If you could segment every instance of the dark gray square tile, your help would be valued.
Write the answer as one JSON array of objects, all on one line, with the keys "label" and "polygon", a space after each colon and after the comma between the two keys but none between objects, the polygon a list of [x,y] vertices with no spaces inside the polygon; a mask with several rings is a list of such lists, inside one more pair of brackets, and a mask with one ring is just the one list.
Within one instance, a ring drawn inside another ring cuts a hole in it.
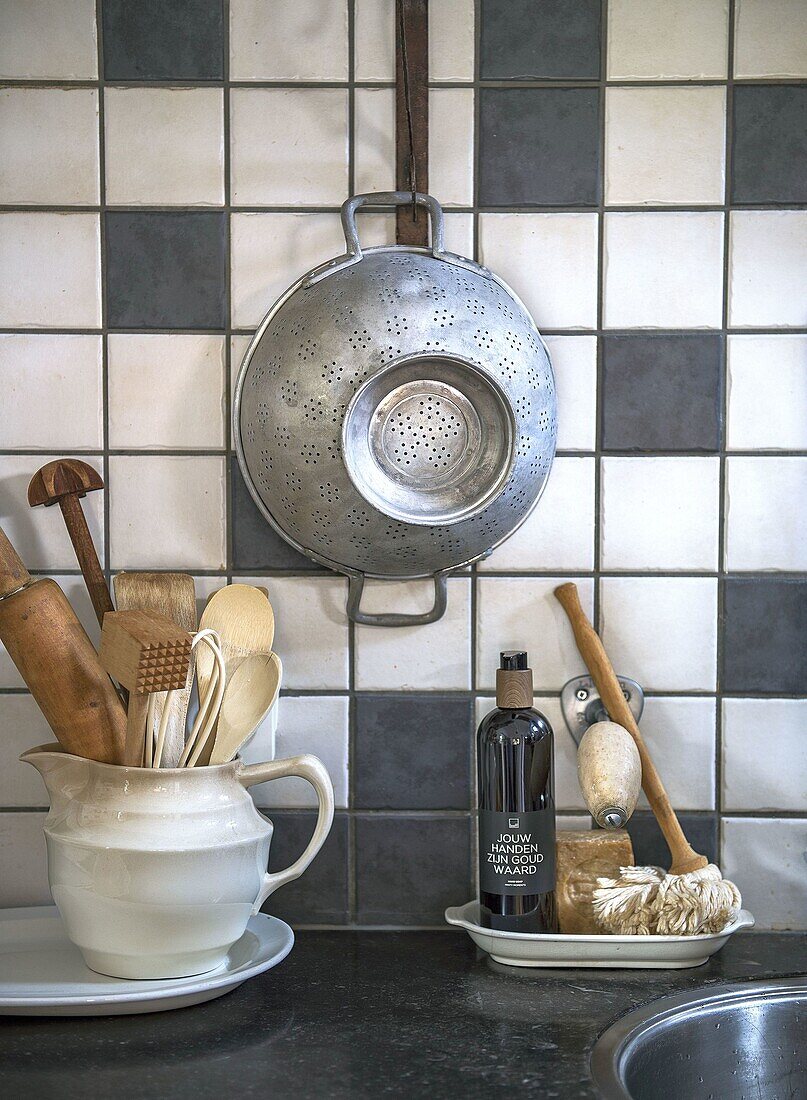
[{"label": "dark gray square tile", "polygon": [[722,411],[722,386],[721,377],[722,337],[717,334],[676,334],[672,335],[606,335],[602,341],[602,445],[605,450],[623,452],[650,450],[714,452],[719,449]]},{"label": "dark gray square tile", "polygon": [[471,817],[419,817],[374,815],[356,817],[357,916],[359,923],[385,925],[442,925],[445,907],[471,899],[473,891],[471,873]]},{"label": "dark gray square tile", "polygon": [[177,211],[168,213],[111,211],[105,214],[106,242],[107,315],[110,328],[181,329],[217,330],[226,328],[226,215],[222,212]]},{"label": "dark gray square tile", "polygon": [[223,0],[102,0],[104,76],[107,81],[165,80],[222,80],[224,75],[224,33]]},{"label": "dark gray square tile", "polygon": [[300,553],[280,536],[261,514],[247,488],[236,457],[232,456],[231,463],[233,549],[233,569],[241,571],[259,571],[263,569],[281,569],[315,571],[325,571],[312,560]]},{"label": "dark gray square tile", "polygon": [[399,694],[387,696],[359,695],[355,702],[356,746],[354,772],[355,806],[361,809],[466,809],[470,808],[473,725],[472,702],[470,698],[444,696]]},{"label": "dark gray square tile", "polygon": [[[283,887],[267,899],[262,909],[293,925],[310,924],[343,924],[349,921],[348,881],[348,822],[346,814],[337,813],[325,844],[313,862],[301,878]],[[270,851],[269,869],[273,872],[285,869],[299,857],[312,835],[316,820],[316,813],[272,811],[271,816],[275,828]]]},{"label": "dark gray square tile", "polygon": [[[672,862],[669,850],[653,814],[647,810],[634,813],[627,825],[633,847],[635,864],[658,866],[668,870]],[[678,815],[682,828],[690,844],[696,852],[707,856],[710,862],[718,862],[717,849],[718,834],[716,813],[682,813]]]},{"label": "dark gray square tile", "polygon": [[481,41],[480,74],[482,79],[498,80],[515,79],[599,79],[601,63],[600,38],[601,0],[519,0],[483,0],[481,16]]},{"label": "dark gray square tile", "polygon": [[600,129],[599,124],[599,90],[585,88],[491,89],[480,90],[480,152],[479,191],[480,203],[485,206],[559,205],[567,206],[596,205],[599,198]]},{"label": "dark gray square tile", "polygon": [[747,694],[762,692],[807,693],[807,581],[798,578],[776,577],[734,577],[726,578],[724,585],[724,611],[722,661],[719,685],[722,691]]},{"label": "dark gray square tile", "polygon": [[807,203],[807,86],[799,85],[735,86],[733,94],[733,139],[731,201],[737,203]]}]

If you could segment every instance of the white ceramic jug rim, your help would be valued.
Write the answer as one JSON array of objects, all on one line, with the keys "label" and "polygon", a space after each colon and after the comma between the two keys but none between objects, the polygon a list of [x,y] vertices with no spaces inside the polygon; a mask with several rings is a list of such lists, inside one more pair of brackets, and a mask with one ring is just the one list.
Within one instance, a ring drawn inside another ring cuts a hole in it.
[{"label": "white ceramic jug rim", "polygon": [[59,755],[68,759],[84,761],[98,768],[117,773],[134,773],[141,776],[158,774],[166,778],[170,777],[189,776],[194,773],[207,776],[233,768],[243,762],[238,755],[231,760],[221,764],[178,768],[151,768],[112,764],[68,753],[57,741],[32,747],[21,754],[19,760],[26,762],[34,755]]}]

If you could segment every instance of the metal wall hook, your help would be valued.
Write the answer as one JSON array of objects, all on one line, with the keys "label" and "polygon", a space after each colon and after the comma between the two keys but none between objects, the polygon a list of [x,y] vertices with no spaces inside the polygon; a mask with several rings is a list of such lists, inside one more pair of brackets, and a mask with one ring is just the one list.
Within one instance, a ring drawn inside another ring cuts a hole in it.
[{"label": "metal wall hook", "polygon": [[[562,689],[560,699],[562,712],[567,726],[578,745],[589,726],[597,722],[610,720],[595,684],[589,675],[582,675],[567,682]],[[618,681],[636,722],[640,720],[644,705],[644,691],[639,683],[626,677],[618,676]]]}]

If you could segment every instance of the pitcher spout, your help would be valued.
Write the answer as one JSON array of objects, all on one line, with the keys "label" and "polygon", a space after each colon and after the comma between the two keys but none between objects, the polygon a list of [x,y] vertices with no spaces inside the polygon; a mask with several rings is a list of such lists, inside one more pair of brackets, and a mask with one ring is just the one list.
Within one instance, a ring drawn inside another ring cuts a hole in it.
[{"label": "pitcher spout", "polygon": [[52,813],[60,814],[69,804],[76,786],[86,782],[88,761],[64,752],[58,743],[39,745],[20,755],[20,761],[32,765],[40,774],[47,789]]}]

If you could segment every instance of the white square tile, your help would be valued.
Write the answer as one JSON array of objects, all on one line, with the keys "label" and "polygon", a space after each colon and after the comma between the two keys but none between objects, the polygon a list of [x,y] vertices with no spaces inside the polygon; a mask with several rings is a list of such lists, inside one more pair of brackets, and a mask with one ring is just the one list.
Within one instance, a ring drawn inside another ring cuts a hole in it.
[{"label": "white square tile", "polygon": [[554,372],[558,407],[558,449],[594,450],[596,439],[597,397],[597,341],[595,336],[564,336],[545,337]]},{"label": "white square tile", "polygon": [[[555,578],[480,578],[477,585],[477,685],[484,689],[493,689],[501,650],[527,649],[533,671],[535,691],[559,691],[568,680],[585,672],[585,666],[578,653],[566,615],[552,592],[567,579],[561,576]],[[593,581],[588,578],[575,578],[584,610],[591,618],[593,603]]]},{"label": "white square tile", "polygon": [[[67,534],[59,506],[30,508],[27,501],[27,489],[33,475],[48,462],[61,457],[57,454],[38,454],[34,456],[4,456],[0,465],[0,525],[28,569],[57,571],[78,568],[74,550]],[[103,490],[86,494],[81,503],[99,558],[103,564]],[[98,456],[87,456],[85,460],[103,475],[102,459]]]},{"label": "white square tile", "polygon": [[25,694],[0,695],[0,728],[3,732],[5,762],[0,777],[0,805],[7,807],[31,807],[47,805],[48,798],[41,778],[33,767],[20,761],[19,755],[35,746],[56,741],[53,733],[32,696]]},{"label": "white square tile", "polygon": [[723,214],[714,212],[661,212],[615,213],[605,215],[604,325],[609,328],[720,328],[722,315],[723,253]]},{"label": "white square tile", "polygon": [[474,93],[472,89],[432,88],[429,92],[429,189],[443,205],[469,206],[473,204],[474,112]]},{"label": "white square tile", "polygon": [[113,334],[108,337],[109,387],[109,445],[115,449],[189,449],[222,448],[225,441],[224,419],[225,387],[224,337],[201,335],[169,335]]},{"label": "white square tile", "polygon": [[3,33],[0,37],[0,77],[15,79],[93,79],[97,77],[96,0],[61,0],[56,4],[51,0],[2,0]]},{"label": "white square tile", "polygon": [[168,570],[223,569],[226,561],[225,531],[224,458],[213,456],[112,456],[110,460],[110,515],[111,561],[115,571],[127,569],[164,569]]},{"label": "white square tile", "polygon": [[461,256],[473,258],[474,252],[474,240],[473,217],[471,213],[458,212],[449,210],[445,214],[445,244],[447,250]]},{"label": "white square tile", "polygon": [[0,214],[0,326],[12,328],[97,328],[101,322],[100,293],[100,244],[99,215],[89,213],[21,213],[8,212]]},{"label": "white square tile", "polygon": [[723,822],[723,839],[721,868],[723,875],[736,883],[742,894],[743,906],[754,914],[758,931],[766,930],[807,929],[807,892],[805,888],[804,853],[807,848],[807,820],[725,818]]},{"label": "white square tile", "polygon": [[718,565],[719,480],[720,476],[719,459],[715,457],[608,457],[602,459],[602,521],[601,532],[602,564],[605,570],[716,570]]},{"label": "white square tile", "polygon": [[356,81],[395,81],[395,0],[355,0],[354,62]]},{"label": "white square tile", "polygon": [[[357,690],[468,690],[471,686],[470,645],[470,580],[466,577],[455,577],[448,580],[448,605],[444,616],[435,623],[417,627],[391,627],[357,626],[355,633],[356,684]],[[419,613],[431,607],[434,597],[434,584],[428,580],[400,582],[368,581],[362,600],[362,610],[375,613]]]},{"label": "white square tile", "polygon": [[722,204],[724,197],[725,126],[726,94],[723,87],[665,87],[621,88],[610,87],[606,93],[605,164],[605,202],[614,205],[671,205]]},{"label": "white square tile", "polygon": [[766,456],[762,457],[731,456],[727,459],[726,524],[726,569],[731,570],[787,570],[798,571],[807,569],[807,516],[803,504],[807,491],[807,458]]},{"label": "white square tile", "polygon": [[608,79],[688,79],[725,77],[727,69],[728,29],[728,3],[724,0],[610,0],[608,8],[608,28],[607,61]]},{"label": "white square tile", "polygon": [[723,809],[728,811],[759,810],[807,811],[807,699],[723,699]]},{"label": "white square tile", "polygon": [[329,0],[324,4],[319,0],[230,0],[230,75],[232,80],[317,81],[333,81],[348,80],[348,20],[346,0]]},{"label": "white square tile", "polygon": [[47,877],[47,853],[43,829],[46,813],[0,813],[0,907],[12,907],[53,904]]},{"label": "white square tile", "polygon": [[727,447],[732,450],[750,450],[807,449],[807,335],[730,335],[728,339],[728,406]]},{"label": "white square tile", "polygon": [[601,579],[601,635],[606,650],[617,673],[637,680],[647,691],[714,691],[716,687],[717,601],[717,580],[710,578],[607,577]]},{"label": "white square tile", "polygon": [[[51,577],[63,591],[82,625],[87,632],[94,646],[98,646],[100,642],[100,629],[83,578],[79,575],[61,575],[55,574]],[[0,688],[22,689],[26,686],[11,660],[4,646],[0,642]],[[74,559],[73,565],[77,568],[77,564]],[[85,503],[88,498],[84,498]]]},{"label": "white square tile", "polygon": [[103,445],[101,336],[90,335],[32,334],[0,334],[0,375],[3,379],[6,409],[0,424],[0,449],[51,450],[100,449]]},{"label": "white square tile", "polygon": [[807,307],[803,293],[807,275],[807,211],[732,211],[730,226],[729,279],[729,324],[733,327],[807,327]]},{"label": "white square tile", "polygon": [[769,77],[780,78],[807,78],[807,7],[802,0],[736,0],[735,21],[734,76],[740,78]]},{"label": "white square tile", "polygon": [[429,79],[435,81],[472,81],[474,76],[475,28],[474,0],[431,0],[429,7]]},{"label": "white square tile", "polygon": [[223,91],[219,88],[108,88],[104,91],[106,199],[109,204],[142,205],[221,205],[224,201]]},{"label": "white square tile", "polygon": [[275,613],[275,636],[273,647],[283,662],[283,688],[295,690],[345,690],[349,687],[348,628],[346,613],[347,582],[339,577],[257,577],[238,577],[237,581],[266,587]]},{"label": "white square tile", "polygon": [[348,193],[348,94],[345,90],[312,88],[290,89],[255,89],[235,88],[231,94],[231,159],[232,201],[234,205],[341,205]]},{"label": "white square tile", "polygon": [[98,94],[95,89],[75,88],[7,88],[0,91],[0,131],[3,135],[3,157],[0,163],[0,202],[21,205],[51,204],[56,205],[97,204],[99,200]]},{"label": "white square tile", "polygon": [[533,316],[539,328],[595,328],[597,323],[598,215],[592,213],[504,214],[486,213],[479,217],[480,260],[513,287]]},{"label": "white square tile", "polygon": [[[715,770],[716,700],[712,697],[656,697],[646,698],[641,721],[641,731],[672,803],[678,811],[711,809],[715,808]],[[637,808],[648,809],[648,801],[641,793]]]},{"label": "white square tile", "polygon": [[[345,808],[348,802],[349,697],[290,697],[286,696],[282,698],[276,738],[276,760],[309,753],[318,757],[326,767],[334,787],[334,800],[336,808]],[[257,806],[268,809],[317,807],[317,796],[312,786],[302,778],[288,777],[250,788]],[[255,755],[252,743],[242,755],[246,763],[261,762],[267,756]]]},{"label": "white square tile", "polygon": [[354,155],[355,193],[364,193],[395,190],[395,93],[393,88],[357,88],[355,92],[355,142]]},{"label": "white square tile", "polygon": [[594,482],[595,462],[594,458],[560,457],[555,460],[543,493],[534,510],[520,528],[478,566],[481,571],[533,570],[592,570],[594,563]]},{"label": "white square tile", "polygon": [[[308,270],[338,255],[344,255],[345,243],[338,214],[289,213],[244,213],[232,215],[231,222],[233,320],[236,328],[255,328],[279,296]],[[361,215],[359,222],[360,236],[363,246],[394,241],[394,222],[393,215]]]}]

